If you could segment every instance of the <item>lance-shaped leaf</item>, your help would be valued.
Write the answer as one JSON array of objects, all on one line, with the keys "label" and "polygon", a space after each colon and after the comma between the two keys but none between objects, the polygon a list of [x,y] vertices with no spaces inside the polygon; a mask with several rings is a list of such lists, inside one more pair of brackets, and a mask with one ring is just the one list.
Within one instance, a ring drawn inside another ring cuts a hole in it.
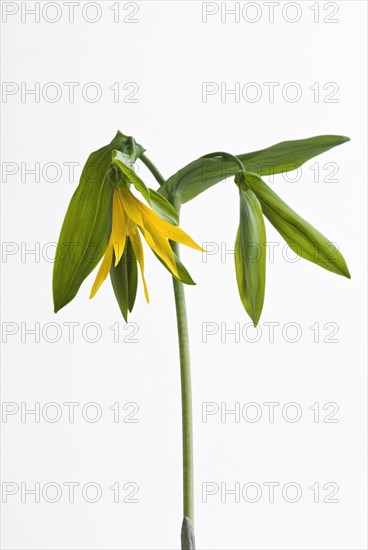
[{"label": "lance-shaped leaf", "polygon": [[127,253],[127,269],[128,291],[128,306],[129,312],[132,312],[134,305],[136,297],[138,281],[138,276],[137,259],[134,253],[134,250],[130,239],[128,237],[126,255]]},{"label": "lance-shaped leaf", "polygon": [[137,266],[137,260],[134,253],[130,239],[128,236],[126,243],[124,252],[120,261],[115,268],[115,261],[113,261],[110,271],[110,276],[115,296],[122,314],[127,323],[128,317],[128,311],[131,312],[133,308],[136,296],[138,279]]},{"label": "lance-shaped leaf", "polygon": [[58,249],[59,253],[54,264],[53,279],[53,295],[55,312],[61,309],[75,297],[81,284],[99,262],[105,252],[109,235],[111,219],[111,204],[114,184],[110,170],[112,151],[126,144],[127,138],[119,131],[110,144],[92,153],[89,157],[83,169],[79,184],[70,202],[62,227],[58,243]]},{"label": "lance-shaped leaf", "polygon": [[245,309],[252,320],[255,327],[257,325],[263,308],[265,289],[266,259],[266,233],[263,215],[261,206],[255,194],[245,185],[240,183],[239,187],[240,193],[240,222],[237,234],[235,246],[235,265],[238,288],[241,300]]},{"label": "lance-shaped leaf", "polygon": [[113,151],[112,160],[113,164],[118,168],[129,183],[134,185],[137,191],[142,194],[142,195],[148,203],[150,200],[149,190],[145,184],[134,171],[132,168],[127,165],[127,157],[119,151]]},{"label": "lance-shaped leaf", "polygon": [[176,276],[160,256],[154,252],[156,257],[175,279],[177,279],[185,284],[192,285],[196,285],[195,281],[194,281],[182,262],[179,257],[173,249],[174,258],[178,273],[179,277]]},{"label": "lance-shaped leaf", "polygon": [[168,198],[175,198],[176,203],[182,204],[194,198],[207,189],[228,177],[234,176],[239,168],[235,162],[231,162],[222,158],[212,158],[202,157],[192,162],[181,169],[169,178],[159,189],[159,193]]},{"label": "lance-shaped leaf", "polygon": [[127,323],[129,309],[128,304],[129,299],[128,298],[128,282],[127,267],[126,252],[125,250],[117,266],[115,266],[115,253],[114,253],[110,271],[110,276],[115,296],[124,319]]},{"label": "lance-shaped leaf", "polygon": [[284,141],[262,150],[257,151],[250,153],[237,155],[244,164],[248,172],[256,173],[261,176],[269,176],[275,174],[291,171],[297,169],[310,159],[323,153],[334,147],[349,141],[349,137],[333,135],[323,135],[300,140]]},{"label": "lance-shaped leaf", "polygon": [[344,258],[335,244],[328,239],[287,205],[277,194],[272,191],[260,177],[255,174],[247,173],[246,178],[247,183],[257,196],[261,204],[264,214],[296,254],[330,271],[346,277],[350,278],[350,274]]},{"label": "lance-shaped leaf", "polygon": [[152,208],[161,218],[170,223],[174,225],[179,225],[179,218],[178,213],[172,204],[164,197],[156,191],[152,189],[149,189],[150,200],[150,204]]},{"label": "lance-shaped leaf", "polygon": [[[324,135],[305,139],[282,142],[262,150],[238,155],[237,156],[243,163],[246,169],[261,176],[270,175],[294,170],[312,158],[336,146],[350,140],[344,136]],[[202,157],[192,162],[170,177],[160,188],[160,193],[167,197],[174,196],[183,204],[217,183],[239,172],[239,164],[221,156],[214,158]]]}]

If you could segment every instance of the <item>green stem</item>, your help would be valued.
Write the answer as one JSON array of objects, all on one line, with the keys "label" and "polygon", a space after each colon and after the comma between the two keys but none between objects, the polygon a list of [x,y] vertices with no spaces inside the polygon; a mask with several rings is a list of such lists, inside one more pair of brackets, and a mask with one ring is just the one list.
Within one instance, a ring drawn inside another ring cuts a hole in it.
[{"label": "green stem", "polygon": [[[193,526],[194,514],[194,493],[193,470],[193,444],[192,411],[191,379],[190,364],[189,339],[184,286],[182,282],[173,277],[173,282],[176,310],[179,347],[181,380],[182,418],[183,471],[183,520],[181,532],[181,542],[182,550],[195,550],[195,542]],[[164,178],[154,164],[143,154],[139,157],[161,185],[165,182]],[[171,242],[171,247],[179,259],[180,257],[179,243]],[[175,200],[173,196],[170,201],[176,209],[179,217],[180,213],[180,202]]]},{"label": "green stem", "polygon": [[[173,283],[177,317],[177,325],[179,345],[180,360],[181,378],[182,410],[183,446],[183,486],[184,490],[183,499],[184,515],[193,521],[193,514],[194,510],[193,501],[193,447],[192,414],[191,381],[189,342],[186,308],[185,296],[183,283],[173,277]],[[179,247],[176,242],[171,244],[177,256],[179,253]]]},{"label": "green stem", "polygon": [[[181,536],[182,544],[182,550],[190,550],[195,548],[193,525],[194,515],[194,492],[193,469],[193,440],[192,417],[192,400],[191,383],[190,360],[188,326],[187,319],[184,287],[183,283],[173,277],[173,284],[176,309],[180,359],[181,381],[182,417],[183,472],[183,511],[184,517]],[[172,242],[171,245],[175,253],[179,257],[179,244]]]},{"label": "green stem", "polygon": [[165,182],[165,179],[157,168],[147,156],[143,153],[139,157],[142,162],[143,162],[153,175],[156,179],[160,186]]}]

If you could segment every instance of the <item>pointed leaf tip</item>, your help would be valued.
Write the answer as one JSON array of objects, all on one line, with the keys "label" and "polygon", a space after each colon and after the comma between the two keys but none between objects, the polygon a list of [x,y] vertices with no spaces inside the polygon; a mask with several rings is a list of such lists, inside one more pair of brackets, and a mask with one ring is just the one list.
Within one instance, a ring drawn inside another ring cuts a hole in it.
[{"label": "pointed leaf tip", "polygon": [[256,174],[247,173],[246,178],[247,183],[259,199],[264,214],[275,228],[285,240],[293,251],[301,257],[312,262],[329,271],[351,279],[350,273],[345,260],[343,256],[336,245],[295,212]]}]

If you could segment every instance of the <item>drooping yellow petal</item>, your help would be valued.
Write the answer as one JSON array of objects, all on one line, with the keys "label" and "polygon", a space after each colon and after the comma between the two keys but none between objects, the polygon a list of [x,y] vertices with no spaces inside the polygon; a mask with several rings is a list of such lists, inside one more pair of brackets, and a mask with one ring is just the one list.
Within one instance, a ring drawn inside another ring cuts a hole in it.
[{"label": "drooping yellow petal", "polygon": [[200,251],[204,251],[189,235],[177,226],[171,224],[161,218],[154,212],[142,203],[139,204],[145,226],[149,224],[146,222],[149,220],[150,231],[153,236],[159,233],[164,237]]},{"label": "drooping yellow petal", "polygon": [[115,267],[118,264],[123,254],[125,247],[127,233],[127,229],[128,219],[124,209],[122,201],[119,193],[119,189],[115,189],[113,198],[112,221],[112,229],[111,234],[110,241],[113,246],[115,255]]},{"label": "drooping yellow petal", "polygon": [[128,233],[130,238],[134,253],[136,257],[139,264],[143,283],[145,296],[147,303],[149,303],[149,297],[148,290],[144,274],[144,257],[143,248],[140,236],[137,228],[138,227],[131,223],[128,226]]},{"label": "drooping yellow petal", "polygon": [[120,189],[120,196],[124,206],[127,215],[134,223],[140,227],[148,244],[152,248],[153,244],[153,240],[151,235],[145,228],[144,220],[142,214],[141,206],[145,205],[140,201],[132,194],[130,190],[124,187]]},{"label": "drooping yellow petal", "polygon": [[203,250],[191,237],[180,228],[165,221],[133,195],[127,187],[123,186],[117,190],[117,194],[119,206],[116,208],[117,214],[114,219],[120,219],[117,223],[117,229],[113,226],[114,239],[119,243],[121,238],[121,227],[123,223],[125,235],[130,237],[141,271],[145,294],[147,302],[149,302],[148,292],[144,274],[144,260],[142,243],[138,228],[139,228],[150,247],[162,260],[175,277],[180,278],[173,251],[168,240],[172,240],[201,251]]},{"label": "drooping yellow petal", "polygon": [[108,275],[110,270],[113,258],[113,247],[111,241],[110,241],[101,264],[95,280],[89,297],[91,299],[93,298]]},{"label": "drooping yellow petal", "polygon": [[141,229],[145,239],[150,247],[153,248],[154,244],[154,242],[151,233],[147,230],[147,226],[145,224]]},{"label": "drooping yellow petal", "polygon": [[134,197],[130,190],[126,187],[119,187],[119,193],[127,215],[136,225],[143,226],[143,221],[140,209],[138,204],[140,201]]},{"label": "drooping yellow petal", "polygon": [[153,246],[151,246],[152,250],[162,259],[170,270],[172,274],[180,279],[177,266],[176,265],[174,254],[168,240],[164,238],[155,232],[153,240]]}]

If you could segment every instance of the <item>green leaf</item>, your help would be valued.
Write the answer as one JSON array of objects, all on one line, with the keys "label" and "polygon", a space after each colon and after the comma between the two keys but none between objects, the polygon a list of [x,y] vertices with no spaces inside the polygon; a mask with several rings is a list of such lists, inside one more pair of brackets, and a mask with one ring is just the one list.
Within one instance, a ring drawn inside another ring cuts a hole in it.
[{"label": "green leaf", "polygon": [[179,280],[185,284],[192,285],[196,285],[195,281],[194,281],[182,262],[181,261],[177,254],[174,251],[174,256],[179,276]]},{"label": "green leaf", "polygon": [[115,266],[115,253],[113,256],[113,262],[110,271],[110,277],[116,299],[118,303],[121,312],[126,322],[128,318],[129,301],[128,282],[127,265],[126,256],[126,252],[125,250],[117,266]]},{"label": "green leaf", "polygon": [[191,277],[189,273],[181,261],[177,254],[173,251],[174,256],[179,276],[180,277],[177,277],[172,273],[170,269],[158,254],[157,254],[153,251],[156,257],[175,279],[179,280],[185,284],[192,285],[196,285],[196,284]]},{"label": "green leaf", "polygon": [[138,274],[137,261],[130,238],[128,236],[127,243],[127,248],[126,252],[127,258],[127,266],[128,288],[128,308],[131,313],[134,306],[137,290],[138,280]]},{"label": "green leaf", "polygon": [[120,261],[116,267],[115,264],[115,254],[110,271],[110,277],[114,292],[116,298],[121,312],[126,322],[128,319],[128,311],[132,312],[136,296],[138,279],[137,262],[129,236],[127,237],[125,249]]},{"label": "green leaf", "polygon": [[228,168],[228,172],[226,172],[226,177],[232,176],[237,172],[238,168],[237,164],[222,159],[201,157],[181,169],[168,179],[159,189],[159,193],[166,197],[170,200],[174,196],[176,203],[182,204],[194,198],[201,193],[212,186],[226,178],[222,168]]},{"label": "green leaf", "polygon": [[243,163],[247,171],[255,173],[261,176],[266,176],[294,170],[301,166],[308,160],[325,152],[334,147],[347,142],[349,138],[344,136],[328,135],[323,135],[305,139],[281,142],[266,149],[250,153],[238,155],[238,157]]},{"label": "green leaf", "polygon": [[111,204],[114,185],[110,171],[112,150],[122,146],[128,138],[118,131],[115,137],[110,144],[92,153],[89,157],[83,169],[79,184],[70,202],[62,227],[58,243],[59,254],[56,258],[53,274],[53,295],[55,312],[61,309],[75,297],[81,284],[96,266],[104,254],[108,241],[111,219]]},{"label": "green leaf", "polygon": [[172,204],[163,196],[153,189],[149,189],[150,201],[149,203],[156,214],[166,221],[174,225],[179,225],[179,220],[178,213]]},{"label": "green leaf", "polygon": [[240,195],[240,222],[236,238],[234,259],[235,259],[236,276],[240,298],[246,311],[252,320],[255,326],[258,324],[263,307],[265,291],[266,257],[266,233],[263,215],[261,206],[254,192],[241,182],[239,187]]},{"label": "green leaf", "polygon": [[[344,136],[324,135],[305,139],[282,142],[262,150],[238,155],[237,156],[245,166],[246,170],[265,176],[294,170],[312,158],[336,146],[346,142],[350,139]],[[159,193],[169,198],[174,195],[183,204],[217,183],[239,172],[239,167],[236,163],[222,157],[210,158],[204,156],[187,165],[169,178],[159,189]]]},{"label": "green leaf", "polygon": [[261,204],[264,214],[296,254],[330,271],[346,277],[350,278],[350,274],[344,258],[335,245],[310,224],[289,207],[277,194],[272,191],[260,177],[255,174],[247,173],[246,178],[247,183],[257,196]]},{"label": "green leaf", "polygon": [[113,151],[112,158],[113,163],[121,172],[125,176],[129,183],[133,184],[136,189],[145,199],[150,204],[150,194],[148,189],[145,184],[134,171],[133,169],[126,164],[127,160],[126,156],[119,151]]}]

